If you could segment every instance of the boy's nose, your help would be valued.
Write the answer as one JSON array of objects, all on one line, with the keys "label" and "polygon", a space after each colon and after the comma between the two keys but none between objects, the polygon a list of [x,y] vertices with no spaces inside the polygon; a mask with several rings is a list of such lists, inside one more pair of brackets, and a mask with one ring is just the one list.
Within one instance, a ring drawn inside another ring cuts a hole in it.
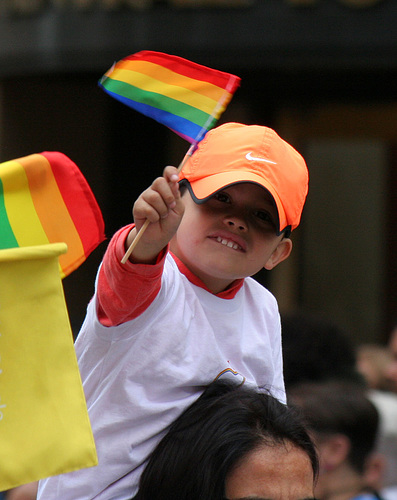
[{"label": "boy's nose", "polygon": [[237,217],[231,216],[227,217],[225,217],[225,224],[231,228],[240,230],[241,231],[245,231],[247,230],[247,226],[243,220]]}]

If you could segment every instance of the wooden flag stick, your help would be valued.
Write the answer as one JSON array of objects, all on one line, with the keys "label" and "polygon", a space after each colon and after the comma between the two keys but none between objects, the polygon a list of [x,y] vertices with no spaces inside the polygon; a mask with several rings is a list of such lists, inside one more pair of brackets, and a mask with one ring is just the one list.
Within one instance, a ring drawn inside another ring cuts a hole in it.
[{"label": "wooden flag stick", "polygon": [[[144,233],[150,222],[147,218],[127,250],[121,261],[122,264],[125,264]],[[192,144],[178,167],[177,172],[179,173],[192,155],[195,148],[196,144]]]}]

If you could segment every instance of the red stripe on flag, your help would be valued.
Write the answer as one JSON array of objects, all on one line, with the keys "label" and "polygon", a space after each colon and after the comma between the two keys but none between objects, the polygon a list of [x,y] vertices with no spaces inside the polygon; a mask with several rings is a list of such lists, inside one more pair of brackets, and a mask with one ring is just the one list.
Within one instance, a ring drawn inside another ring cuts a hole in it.
[{"label": "red stripe on flag", "polygon": [[[226,88],[229,92],[233,93],[236,89],[239,83],[240,79],[228,73],[206,67],[180,57],[163,53],[150,51],[142,51],[126,57],[125,59],[133,61],[134,60],[140,59],[154,63],[167,68],[175,72],[196,80],[207,82],[222,88]],[[232,80],[234,77],[235,81],[232,85]],[[232,87],[228,88],[231,83]]]},{"label": "red stripe on flag", "polygon": [[104,231],[104,223],[100,209],[92,192],[85,178],[74,162],[64,154],[59,152],[43,152],[42,155],[49,161],[55,179],[69,213],[78,232],[83,246],[86,258],[105,238]]}]

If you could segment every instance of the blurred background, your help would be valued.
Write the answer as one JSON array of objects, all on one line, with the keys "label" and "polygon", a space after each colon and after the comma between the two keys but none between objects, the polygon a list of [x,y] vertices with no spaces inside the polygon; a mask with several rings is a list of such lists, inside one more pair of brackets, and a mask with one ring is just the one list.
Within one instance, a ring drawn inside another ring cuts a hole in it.
[{"label": "blurred background", "polygon": [[[140,50],[155,50],[177,55],[210,67],[241,76],[241,85],[219,123],[234,121],[270,126],[300,151],[307,160],[311,181],[301,226],[293,233],[294,249],[292,257],[269,274],[262,272],[256,277],[276,295],[282,312],[300,309],[329,316],[349,332],[355,342],[385,342],[397,319],[397,267],[396,262],[397,168],[397,0],[0,0],[0,162],[47,150],[61,151],[74,160],[86,177],[102,209],[108,238],[121,226],[131,221],[132,202],[168,164],[178,165],[190,145],[158,123],[118,103],[98,88],[97,82],[115,61]],[[108,242],[102,243],[79,269],[63,281],[72,327],[77,334],[92,294],[96,270]]]}]

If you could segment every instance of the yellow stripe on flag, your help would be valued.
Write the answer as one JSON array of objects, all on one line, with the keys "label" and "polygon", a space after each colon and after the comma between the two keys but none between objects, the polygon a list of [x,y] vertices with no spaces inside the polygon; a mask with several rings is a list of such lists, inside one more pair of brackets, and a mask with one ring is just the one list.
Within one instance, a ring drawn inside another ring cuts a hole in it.
[{"label": "yellow stripe on flag", "polygon": [[11,228],[17,241],[19,246],[26,246],[48,244],[49,241],[38,216],[31,196],[28,180],[24,169],[18,161],[13,160],[1,164],[2,172],[1,176],[3,185],[5,207]]},{"label": "yellow stripe on flag", "polygon": [[[225,91],[213,85],[214,92],[212,96],[208,91],[207,95],[203,95],[201,91],[203,83],[199,81],[190,79],[191,84],[188,88],[184,81],[187,77],[169,72],[177,76],[172,84],[160,79],[155,72],[151,75],[121,68],[116,68],[110,77],[114,80],[123,81],[143,90],[151,92],[155,92],[189,105],[209,114],[211,114],[218,101],[217,94],[224,95]],[[169,71],[159,67],[161,72],[165,71]]]}]

